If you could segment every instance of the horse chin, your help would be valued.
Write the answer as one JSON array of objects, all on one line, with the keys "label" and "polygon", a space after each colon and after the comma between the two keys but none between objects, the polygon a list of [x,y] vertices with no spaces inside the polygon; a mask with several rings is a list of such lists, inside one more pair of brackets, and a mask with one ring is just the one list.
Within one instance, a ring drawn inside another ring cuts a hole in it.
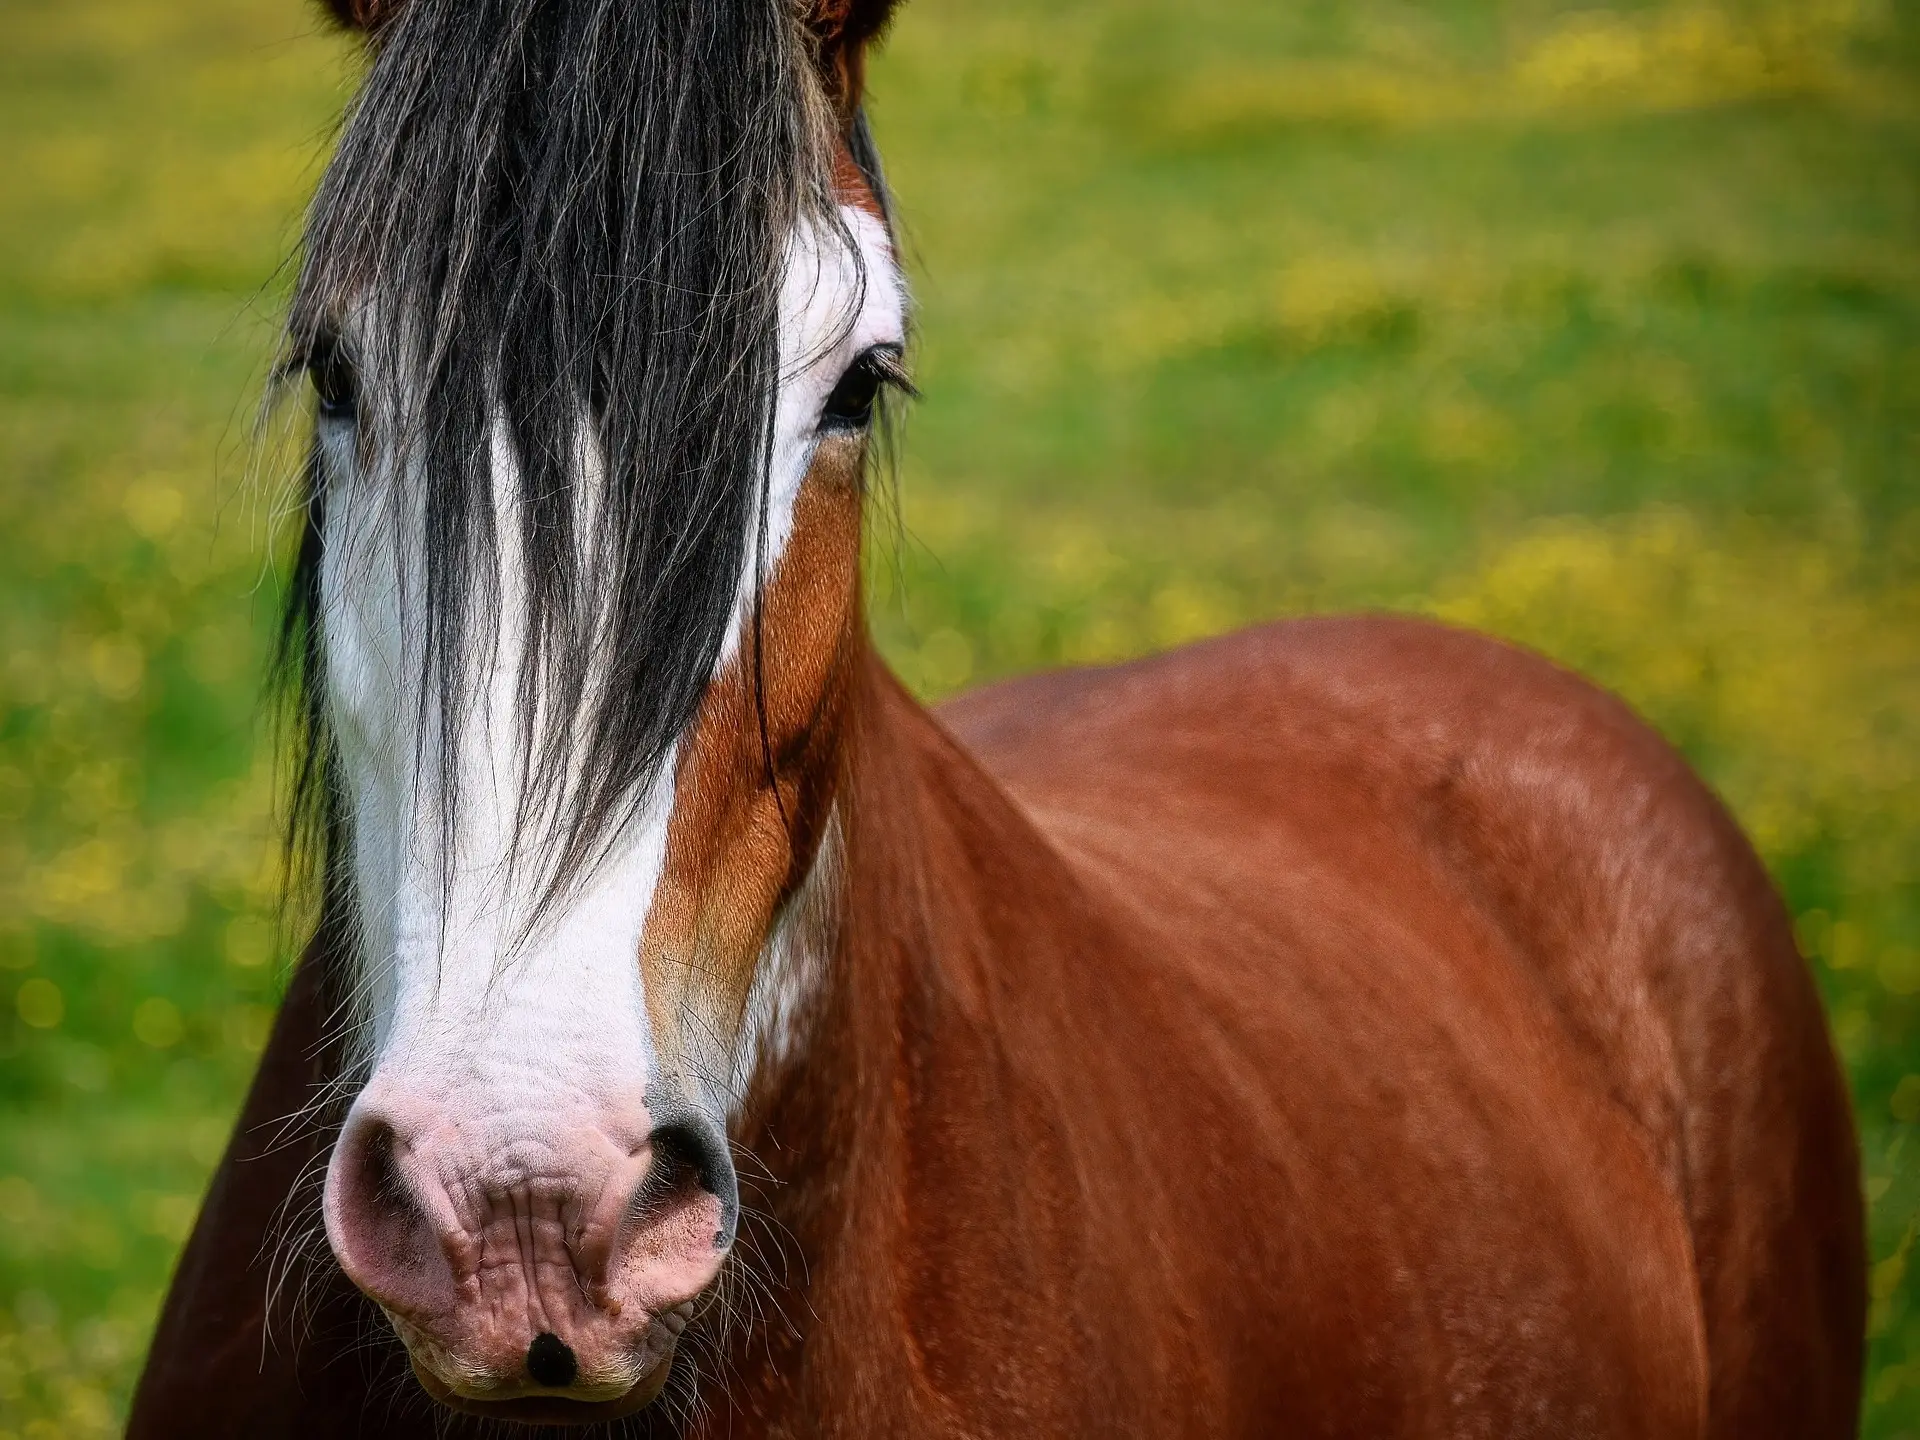
[{"label": "horse chin", "polygon": [[670,1344],[650,1371],[643,1375],[624,1395],[608,1401],[581,1401],[557,1395],[535,1395],[490,1401],[460,1396],[417,1360],[410,1358],[416,1379],[432,1398],[449,1409],[476,1416],[523,1424],[556,1426],[597,1424],[633,1415],[653,1402],[663,1390],[672,1368],[675,1347]]}]

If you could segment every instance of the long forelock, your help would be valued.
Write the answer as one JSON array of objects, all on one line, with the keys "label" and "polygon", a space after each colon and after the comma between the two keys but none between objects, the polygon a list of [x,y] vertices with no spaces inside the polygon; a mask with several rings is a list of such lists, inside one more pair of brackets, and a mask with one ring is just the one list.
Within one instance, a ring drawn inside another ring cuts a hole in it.
[{"label": "long forelock", "polygon": [[[460,787],[453,748],[498,621],[488,597],[500,565],[491,458],[495,425],[503,427],[520,479],[515,505],[497,510],[523,560],[526,611],[520,685],[521,827],[542,827],[543,883],[550,897],[593,863],[634,810],[696,708],[719,656],[764,507],[778,368],[778,303],[783,249],[797,222],[830,212],[821,105],[796,17],[784,0],[412,0],[376,42],[372,65],[310,214],[290,344],[298,351],[336,323],[349,335],[365,383],[362,419],[422,537],[423,570],[408,608],[422,626],[424,724],[450,842]],[[309,690],[321,685],[316,569],[323,466],[314,465],[311,542],[300,558],[288,628]],[[308,699],[309,756],[324,748],[324,708]],[[599,464],[582,464],[581,435],[590,435]],[[324,758],[308,764],[329,792]]]}]

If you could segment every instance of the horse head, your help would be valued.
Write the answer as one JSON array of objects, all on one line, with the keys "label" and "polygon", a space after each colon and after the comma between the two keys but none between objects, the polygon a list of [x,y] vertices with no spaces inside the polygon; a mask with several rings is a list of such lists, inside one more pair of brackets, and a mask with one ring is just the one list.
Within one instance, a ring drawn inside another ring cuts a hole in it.
[{"label": "horse head", "polygon": [[388,1314],[427,1390],[450,1405],[504,1418],[592,1421],[637,1410],[661,1391],[682,1329],[727,1262],[741,1208],[728,1125],[805,1021],[808,979],[829,916],[811,900],[833,863],[845,689],[861,646],[860,534],[870,434],[884,389],[904,383],[905,299],[859,107],[861,56],[887,4],[821,0],[806,14],[779,0],[331,0],[340,19],[367,32],[370,70],[311,211],[287,354],[316,392],[306,531],[289,622],[308,731],[307,785],[326,835],[326,906],[355,960],[342,1015],[360,1083],[330,1159],[322,1210],[342,1268]]}]

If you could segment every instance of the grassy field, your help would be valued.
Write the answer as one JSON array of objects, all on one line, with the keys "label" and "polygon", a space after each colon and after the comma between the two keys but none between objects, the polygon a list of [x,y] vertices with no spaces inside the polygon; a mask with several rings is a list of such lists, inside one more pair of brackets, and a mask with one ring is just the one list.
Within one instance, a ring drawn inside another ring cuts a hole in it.
[{"label": "grassy field", "polygon": [[[1685,748],[1741,815],[1789,896],[1857,1095],[1875,1260],[1867,1435],[1920,1437],[1920,1311],[1909,1266],[1920,1211],[1920,462],[1920,12],[1909,0],[1567,5],[1546,1],[912,0],[873,78],[875,120],[902,200],[919,291],[922,401],[905,437],[900,543],[876,554],[876,627],[903,674],[930,696],[1027,666],[1127,656],[1267,616],[1354,605],[1424,610],[1521,638],[1617,687]],[[285,961],[273,927],[273,761],[258,732],[257,677],[274,606],[277,481],[248,438],[284,257],[353,65],[296,0],[5,0],[0,17],[0,873],[0,1440],[114,1433],[163,1284],[262,1038]]]}]

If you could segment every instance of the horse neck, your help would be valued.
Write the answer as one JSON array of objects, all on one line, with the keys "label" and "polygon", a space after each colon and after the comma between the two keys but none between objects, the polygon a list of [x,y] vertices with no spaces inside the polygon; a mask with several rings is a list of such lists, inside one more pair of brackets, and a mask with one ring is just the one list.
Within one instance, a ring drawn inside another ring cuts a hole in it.
[{"label": "horse neck", "polygon": [[[1084,898],[1055,853],[1009,797],[888,672],[868,645],[853,690],[840,803],[843,851],[836,936],[804,1042],[752,1113],[744,1142],[772,1175],[762,1197],[778,1229],[779,1269],[809,1287],[805,1300],[784,1305],[790,1329],[810,1328],[816,1348],[835,1344],[834,1312],[846,1322],[840,1333],[867,1336],[861,1364],[885,1366],[889,1338],[861,1328],[855,1313],[884,1308],[928,1206],[965,1207],[971,1232],[984,1237],[1016,1231],[1036,1176],[1059,1172],[1030,1147],[1014,1158],[999,1127],[1012,1075],[1025,1103],[1047,1103],[1035,1059],[1052,1048],[1035,1041],[1066,997],[1056,929],[1086,915]],[[966,1172],[958,1183],[917,1183],[929,1143]],[[1018,1038],[1002,1033],[1000,1017],[1011,1004],[1022,1008]]]}]

